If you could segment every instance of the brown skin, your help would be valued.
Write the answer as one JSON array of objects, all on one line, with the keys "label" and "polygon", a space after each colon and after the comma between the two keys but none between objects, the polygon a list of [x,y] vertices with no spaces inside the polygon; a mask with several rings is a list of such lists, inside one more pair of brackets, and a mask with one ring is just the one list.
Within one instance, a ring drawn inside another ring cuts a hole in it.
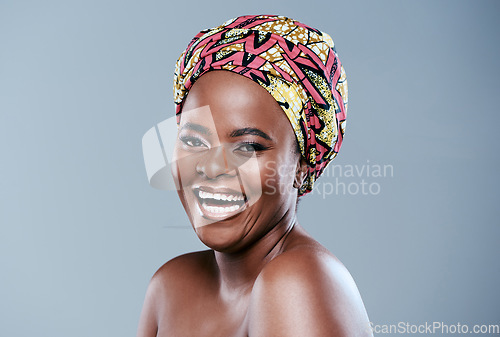
[{"label": "brown skin", "polygon": [[[272,96],[256,83],[242,76],[226,71],[211,71],[200,78],[193,86],[184,104],[176,155],[178,159],[174,168],[174,175],[180,187],[179,196],[189,216],[197,235],[211,250],[182,255],[166,263],[153,276],[148,288],[138,330],[137,337],[170,336],[248,336],[253,337],[284,336],[288,337],[343,336],[371,336],[368,318],[357,288],[348,271],[333,255],[305,232],[296,221],[296,204],[298,188],[305,177],[306,167],[296,150],[296,140],[288,119]],[[216,215],[201,212],[198,188],[213,192],[222,191],[245,194],[248,203],[232,215],[218,220]],[[192,113],[183,113],[208,105],[214,122],[199,110]],[[187,127],[194,123],[204,126],[211,132],[200,132],[200,128]],[[249,129],[262,131],[268,138],[253,132],[240,132]],[[249,161],[252,170],[245,171],[241,163]],[[281,167],[287,168],[289,174],[276,174]]]}]

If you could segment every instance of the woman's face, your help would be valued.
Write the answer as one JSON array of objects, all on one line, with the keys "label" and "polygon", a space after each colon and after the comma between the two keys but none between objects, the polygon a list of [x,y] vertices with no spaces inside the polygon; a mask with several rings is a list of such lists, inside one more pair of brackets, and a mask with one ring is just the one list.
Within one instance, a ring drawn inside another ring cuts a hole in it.
[{"label": "woman's face", "polygon": [[295,213],[297,190],[293,186],[300,159],[293,130],[286,116],[278,104],[268,92],[250,79],[228,71],[210,71],[195,82],[185,101],[180,120],[179,131],[174,153],[173,175],[177,185],[180,199],[200,240],[212,249],[229,252],[238,250],[254,242],[265,235],[282,219]]}]

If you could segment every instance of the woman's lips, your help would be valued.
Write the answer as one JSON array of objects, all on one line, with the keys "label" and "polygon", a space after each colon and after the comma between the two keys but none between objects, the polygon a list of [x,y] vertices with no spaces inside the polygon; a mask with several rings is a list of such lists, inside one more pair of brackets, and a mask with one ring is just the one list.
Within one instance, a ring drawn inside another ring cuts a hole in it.
[{"label": "woman's lips", "polygon": [[246,197],[242,194],[230,189],[223,188],[219,189],[204,187],[198,187],[193,189],[193,192],[197,199],[199,208],[203,216],[208,219],[219,220],[232,216],[240,212],[245,208],[246,202]]}]

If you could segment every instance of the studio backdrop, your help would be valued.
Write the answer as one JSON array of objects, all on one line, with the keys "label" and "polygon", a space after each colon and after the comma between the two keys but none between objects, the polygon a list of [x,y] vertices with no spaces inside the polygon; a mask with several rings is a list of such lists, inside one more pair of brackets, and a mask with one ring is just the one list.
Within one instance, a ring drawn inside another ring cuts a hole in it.
[{"label": "studio backdrop", "polygon": [[154,125],[175,115],[172,90],[174,64],[192,37],[202,29],[216,26],[230,18],[247,14],[278,14],[293,18],[331,34],[349,82],[349,103],[345,136],[341,151],[299,206],[299,223],[344,263],[356,281],[376,335],[383,336],[390,326],[405,326],[391,335],[406,335],[422,325],[441,325],[435,334],[448,335],[464,326],[476,335],[499,336],[500,315],[500,246],[498,152],[500,46],[497,1],[219,1],[4,1],[0,4],[0,335],[12,337],[45,336],[134,336],[149,279],[162,264],[181,253],[205,249],[194,233],[175,191],[154,190],[149,184],[142,151],[142,137]]}]

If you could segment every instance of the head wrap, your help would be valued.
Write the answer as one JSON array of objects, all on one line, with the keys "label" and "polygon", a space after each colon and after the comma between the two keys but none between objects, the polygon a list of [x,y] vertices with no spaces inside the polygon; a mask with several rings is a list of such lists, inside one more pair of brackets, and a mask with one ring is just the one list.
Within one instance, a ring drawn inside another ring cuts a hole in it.
[{"label": "head wrap", "polygon": [[271,94],[283,109],[293,128],[302,157],[307,161],[308,169],[306,178],[299,191],[299,196],[311,191],[315,180],[319,177],[326,166],[338,154],[343,138],[348,99],[347,83],[345,72],[339,60],[331,37],[327,34],[284,16],[266,15],[248,15],[231,19],[216,28],[203,30],[194,37],[177,61],[174,77],[174,99],[177,117],[181,113],[184,100],[195,81],[210,70],[224,69],[243,75],[259,84]]}]

